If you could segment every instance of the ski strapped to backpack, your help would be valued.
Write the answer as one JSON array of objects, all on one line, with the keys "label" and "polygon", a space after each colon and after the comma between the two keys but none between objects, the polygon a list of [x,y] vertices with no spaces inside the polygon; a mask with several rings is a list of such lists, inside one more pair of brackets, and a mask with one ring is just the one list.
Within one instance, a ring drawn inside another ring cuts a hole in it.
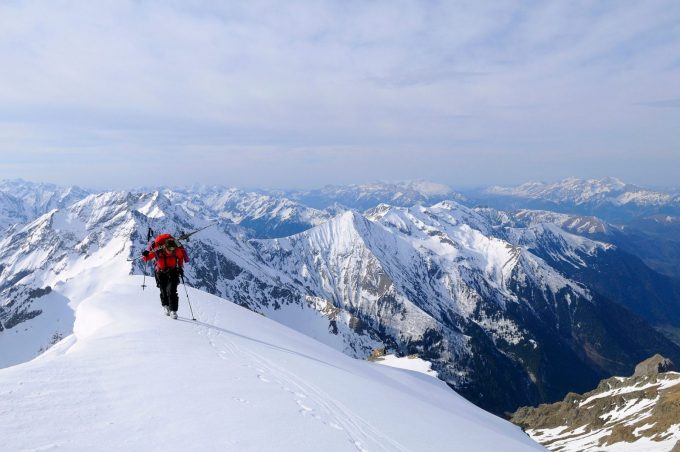
[{"label": "ski strapped to backpack", "polygon": [[[176,237],[174,237],[175,241],[180,245],[179,241],[182,240],[190,241],[190,237],[197,233],[217,224],[217,222],[213,222],[203,227],[188,233],[183,233]],[[147,234],[147,244],[155,233],[153,231],[149,226]],[[135,261],[142,258],[142,256],[138,256],[138,257],[126,259],[130,262]],[[155,243],[150,243],[148,248],[154,248]]]},{"label": "ski strapped to backpack", "polygon": [[189,241],[190,237],[195,234],[217,224],[217,222],[214,222],[207,225],[192,232],[188,233],[183,233],[179,235],[176,239],[177,241],[184,240]]}]

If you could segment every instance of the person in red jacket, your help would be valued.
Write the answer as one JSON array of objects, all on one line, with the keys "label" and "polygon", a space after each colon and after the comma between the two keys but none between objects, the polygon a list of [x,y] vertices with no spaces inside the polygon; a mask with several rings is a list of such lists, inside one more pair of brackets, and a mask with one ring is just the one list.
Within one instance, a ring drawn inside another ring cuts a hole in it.
[{"label": "person in red jacket", "polygon": [[177,319],[178,301],[179,300],[177,289],[180,280],[180,276],[183,276],[183,267],[184,263],[189,261],[187,253],[183,246],[176,241],[172,235],[168,234],[160,234],[152,243],[149,248],[142,253],[142,257],[145,263],[155,259],[155,272],[157,285],[160,290],[160,299],[166,315],[170,316],[174,319]]}]

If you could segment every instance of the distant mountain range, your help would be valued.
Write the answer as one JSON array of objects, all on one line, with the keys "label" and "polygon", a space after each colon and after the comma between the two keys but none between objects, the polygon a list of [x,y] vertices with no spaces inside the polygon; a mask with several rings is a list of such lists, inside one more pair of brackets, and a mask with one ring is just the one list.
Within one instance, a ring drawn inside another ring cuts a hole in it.
[{"label": "distant mountain range", "polygon": [[560,212],[598,216],[612,222],[624,222],[636,218],[662,214],[680,216],[680,195],[676,193],[649,190],[625,183],[615,178],[608,177],[599,180],[593,179],[586,180],[574,178],[568,178],[556,183],[531,182],[514,187],[503,187],[495,186],[480,190],[470,196],[477,202],[483,202],[505,209],[526,208],[550,210]]},{"label": "distant mountain range", "polygon": [[430,205],[446,200],[464,201],[464,196],[455,192],[448,186],[441,184],[424,181],[404,181],[402,182],[383,182],[368,184],[362,184],[342,186],[330,185],[320,189],[304,191],[300,190],[280,191],[274,193],[300,202],[319,209],[326,209],[335,205],[362,211],[372,208],[381,203],[403,207],[409,207],[417,204]]},{"label": "distant mountain range", "polygon": [[225,219],[253,231],[256,236],[264,238],[282,237],[298,233],[329,220],[333,215],[328,211],[315,209],[289,199],[253,192],[247,192],[233,188],[229,189],[222,187],[199,187],[192,190],[186,189],[162,190],[163,194],[173,203],[178,203],[197,215]]},{"label": "distant mountain range", "polygon": [[[91,277],[117,256],[135,257],[144,249],[147,228],[172,232],[189,231],[217,222],[187,243],[192,259],[186,274],[191,285],[245,306],[356,357],[364,358],[380,347],[401,355],[417,355],[432,363],[440,378],[476,404],[497,413],[511,412],[519,406],[557,400],[569,391],[585,391],[607,376],[629,372],[642,358],[658,352],[680,362],[680,348],[669,339],[680,326],[680,301],[675,280],[655,272],[635,256],[605,239],[621,229],[595,217],[571,216],[554,212],[508,211],[486,207],[470,207],[453,200],[404,207],[380,203],[363,212],[338,206],[339,197],[326,188],[330,210],[303,205],[302,201],[234,189],[200,188],[138,192],[78,193],[79,200],[58,208],[44,203],[42,215],[8,229],[0,243],[5,251],[0,259],[0,327],[16,342],[26,329],[41,328],[42,334],[30,334],[32,344],[24,356],[11,356],[12,362],[24,361],[70,331],[74,317],[68,309],[69,294],[59,292],[63,280]],[[370,189],[372,202],[399,198],[405,187],[397,184]],[[426,185],[420,196],[445,196],[445,190]],[[146,269],[137,261],[127,270],[140,274]],[[6,212],[21,198],[12,194]],[[357,186],[337,193],[359,193]],[[585,237],[601,233],[603,241]],[[0,350],[7,347],[0,336]]]},{"label": "distant mountain range", "polygon": [[52,184],[28,182],[19,179],[0,181],[0,231],[14,224],[27,222],[55,208],[63,208],[87,196],[91,192],[75,186],[69,187],[62,187]]}]

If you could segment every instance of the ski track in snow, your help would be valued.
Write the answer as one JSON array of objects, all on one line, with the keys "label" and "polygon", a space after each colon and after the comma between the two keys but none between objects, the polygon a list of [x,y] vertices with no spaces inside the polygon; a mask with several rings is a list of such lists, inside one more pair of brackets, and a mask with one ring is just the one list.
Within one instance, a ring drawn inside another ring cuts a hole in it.
[{"label": "ski track in snow", "polygon": [[[355,446],[360,452],[366,452],[370,450],[395,451],[408,451],[405,447],[383,434],[369,423],[351,411],[319,388],[306,381],[301,377],[283,369],[264,357],[238,347],[234,342],[227,337],[228,333],[216,327],[203,324],[199,334],[205,335],[219,358],[227,360],[240,360],[240,365],[252,370],[254,375],[263,383],[267,384],[272,382],[281,390],[290,395],[292,400],[300,407],[299,414],[303,416],[310,416],[325,426],[337,430],[346,432],[349,442]],[[213,313],[211,325],[219,324],[217,313]],[[236,398],[240,402],[244,404],[250,403],[247,399]],[[365,448],[370,444],[372,449]],[[201,311],[202,316],[206,314]]]}]

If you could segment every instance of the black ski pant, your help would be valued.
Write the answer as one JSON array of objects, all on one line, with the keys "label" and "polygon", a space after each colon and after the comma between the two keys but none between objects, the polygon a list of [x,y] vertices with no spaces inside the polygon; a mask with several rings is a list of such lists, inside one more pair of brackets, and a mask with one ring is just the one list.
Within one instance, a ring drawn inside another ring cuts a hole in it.
[{"label": "black ski pant", "polygon": [[178,294],[177,290],[179,283],[180,277],[178,269],[170,269],[166,271],[156,271],[156,281],[160,291],[161,305],[169,307],[170,311],[178,311]]}]

